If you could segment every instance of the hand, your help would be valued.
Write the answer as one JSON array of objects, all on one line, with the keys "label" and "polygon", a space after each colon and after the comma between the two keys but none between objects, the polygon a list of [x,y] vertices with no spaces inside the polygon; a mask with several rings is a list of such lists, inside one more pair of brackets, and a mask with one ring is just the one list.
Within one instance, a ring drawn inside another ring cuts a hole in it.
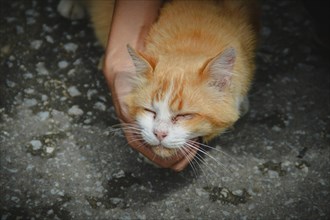
[{"label": "hand", "polygon": [[[143,51],[144,47],[144,40],[148,33],[150,28],[157,18],[159,8],[161,7],[162,1],[138,0],[140,1],[118,0],[115,5],[109,37],[105,55],[103,71],[112,95],[113,102],[119,119],[123,124],[128,123],[134,123],[133,119],[129,117],[127,106],[125,105],[124,98],[130,91],[130,87],[128,80],[135,72],[135,68],[130,56],[129,56],[126,45],[128,44],[137,50]],[[181,171],[186,167],[196,154],[196,151],[191,151],[190,156],[185,157],[183,155],[169,159],[164,159],[154,154],[150,148],[139,141],[135,134],[124,128],[125,135],[130,146],[141,153],[157,165],[164,168],[170,168],[176,171]]]}]

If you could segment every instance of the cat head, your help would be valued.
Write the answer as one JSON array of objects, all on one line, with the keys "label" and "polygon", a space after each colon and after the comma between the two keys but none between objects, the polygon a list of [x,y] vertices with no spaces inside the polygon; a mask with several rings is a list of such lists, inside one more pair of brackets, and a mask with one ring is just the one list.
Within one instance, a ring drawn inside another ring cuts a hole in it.
[{"label": "cat head", "polygon": [[232,73],[236,55],[234,48],[228,48],[216,56],[208,59],[184,60],[173,60],[162,57],[154,58],[135,51],[129,47],[127,48],[136,68],[137,76],[132,82],[132,92],[127,96],[126,101],[129,111],[130,117],[134,119],[139,131],[139,135],[152,149],[156,154],[164,158],[174,156],[178,151],[185,152],[187,148],[196,146],[194,144],[197,138],[202,138],[207,141],[219,134],[232,125],[238,118],[238,110],[233,106],[234,101],[230,92],[233,73]]}]

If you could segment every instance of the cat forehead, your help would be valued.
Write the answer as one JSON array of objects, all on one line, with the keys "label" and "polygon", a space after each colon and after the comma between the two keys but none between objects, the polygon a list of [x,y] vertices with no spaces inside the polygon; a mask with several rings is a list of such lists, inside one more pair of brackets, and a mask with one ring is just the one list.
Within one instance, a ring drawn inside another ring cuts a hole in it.
[{"label": "cat forehead", "polygon": [[182,82],[175,80],[176,81],[168,80],[164,80],[159,82],[158,86],[155,87],[151,98],[153,103],[154,107],[159,109],[159,110],[167,108],[172,111],[178,111],[182,110],[183,106],[184,99],[183,94],[184,86],[183,82]]},{"label": "cat forehead", "polygon": [[161,100],[156,102],[155,103],[154,101],[153,106],[157,114],[157,117],[161,120],[167,120],[171,118],[172,116],[172,112],[170,108],[169,103],[165,100]]}]

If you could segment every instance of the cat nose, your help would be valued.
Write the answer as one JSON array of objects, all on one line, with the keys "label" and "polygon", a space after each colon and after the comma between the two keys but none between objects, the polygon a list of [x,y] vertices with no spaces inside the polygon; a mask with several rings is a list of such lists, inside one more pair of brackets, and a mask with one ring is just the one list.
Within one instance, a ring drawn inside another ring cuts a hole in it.
[{"label": "cat nose", "polygon": [[156,137],[157,137],[159,141],[162,141],[166,136],[167,138],[168,132],[164,131],[160,131],[156,130],[153,132]]}]

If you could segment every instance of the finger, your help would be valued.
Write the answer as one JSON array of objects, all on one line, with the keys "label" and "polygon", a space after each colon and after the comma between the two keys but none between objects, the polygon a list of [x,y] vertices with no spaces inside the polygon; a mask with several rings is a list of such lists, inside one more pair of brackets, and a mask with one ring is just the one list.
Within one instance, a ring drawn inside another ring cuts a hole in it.
[{"label": "finger", "polygon": [[121,73],[117,73],[114,77],[113,86],[114,93],[113,94],[114,104],[115,104],[118,117],[127,122],[131,121],[131,120],[125,98],[130,94],[132,90],[132,86],[130,76],[131,78],[131,73],[123,72],[119,72]]}]

